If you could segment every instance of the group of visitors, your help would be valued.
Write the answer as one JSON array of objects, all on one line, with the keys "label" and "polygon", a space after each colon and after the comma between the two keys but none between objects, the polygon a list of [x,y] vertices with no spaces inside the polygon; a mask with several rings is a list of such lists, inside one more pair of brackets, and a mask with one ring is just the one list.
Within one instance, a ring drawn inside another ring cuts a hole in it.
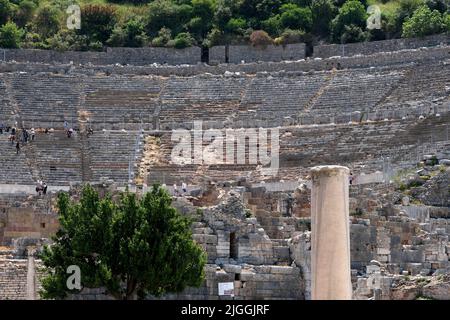
[{"label": "group of visitors", "polygon": [[71,126],[69,129],[69,124],[65,119],[64,124],[64,129],[66,134],[68,138],[71,138],[72,134],[73,136],[74,130]]},{"label": "group of visitors", "polygon": [[11,144],[11,147],[15,145],[16,149],[16,154],[20,154],[19,153],[21,149],[21,145],[26,144],[29,142],[34,141],[36,133],[35,128],[27,129],[23,127],[19,130],[17,127],[17,122],[15,122],[14,126],[6,126],[2,123],[0,123],[0,134],[5,134],[3,133],[9,134],[8,140]]},{"label": "group of visitors", "polygon": [[38,180],[37,183],[36,187],[36,191],[39,195],[39,196],[43,194],[45,195],[47,192],[47,184],[41,180]]},{"label": "group of visitors", "polygon": [[[185,194],[187,191],[187,184],[184,182],[182,182],[181,185],[182,194]],[[177,184],[175,182],[173,185],[173,190],[175,195],[180,195]]]}]

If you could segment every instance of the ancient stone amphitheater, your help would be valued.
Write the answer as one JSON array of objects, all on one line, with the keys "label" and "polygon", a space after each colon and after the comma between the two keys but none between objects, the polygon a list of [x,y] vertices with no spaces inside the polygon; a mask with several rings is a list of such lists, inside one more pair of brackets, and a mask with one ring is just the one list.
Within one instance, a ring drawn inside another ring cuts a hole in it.
[{"label": "ancient stone amphitheater", "polygon": [[[174,198],[174,203],[183,213],[195,215],[194,236],[209,254],[204,286],[164,298],[195,299],[227,299],[218,293],[217,283],[235,281],[235,299],[310,299],[310,207],[309,170],[313,165],[336,164],[348,166],[356,178],[350,189],[352,281],[355,299],[415,299],[419,297],[450,299],[450,225],[449,174],[450,144],[448,127],[450,122],[450,49],[448,36],[442,42],[426,47],[392,48],[341,56],[323,58],[315,57],[294,61],[230,64],[152,65],[84,64],[52,62],[3,61],[0,65],[0,125],[35,128],[37,136],[17,153],[4,130],[0,138],[0,299],[38,299],[41,272],[40,263],[34,254],[58,228],[58,217],[54,207],[55,194],[61,190],[76,190],[80,184],[89,183],[113,190],[129,186],[138,193],[157,182],[165,184],[171,192],[173,184],[188,183],[187,195]],[[195,121],[202,121],[203,129],[215,129],[221,132],[231,129],[266,128],[279,130],[279,169],[276,175],[264,175],[259,164],[176,164],[171,159],[173,129],[192,129]],[[87,290],[72,299],[108,299],[100,288]],[[34,189],[39,179],[49,185],[48,195],[38,196]],[[64,133],[64,120],[76,131],[70,139]],[[292,213],[287,212],[289,197],[293,197]],[[411,180],[423,182],[411,185]]]}]

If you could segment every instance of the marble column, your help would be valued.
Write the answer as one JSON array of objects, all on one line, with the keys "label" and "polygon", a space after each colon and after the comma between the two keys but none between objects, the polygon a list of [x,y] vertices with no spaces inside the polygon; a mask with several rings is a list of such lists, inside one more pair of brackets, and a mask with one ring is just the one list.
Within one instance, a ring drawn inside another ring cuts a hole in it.
[{"label": "marble column", "polygon": [[311,275],[312,279],[311,288],[313,300],[348,300],[352,298],[350,255],[349,210],[349,169],[341,166],[318,166],[311,169],[312,186],[311,195],[311,224],[312,230],[311,237],[312,241],[311,256]]}]

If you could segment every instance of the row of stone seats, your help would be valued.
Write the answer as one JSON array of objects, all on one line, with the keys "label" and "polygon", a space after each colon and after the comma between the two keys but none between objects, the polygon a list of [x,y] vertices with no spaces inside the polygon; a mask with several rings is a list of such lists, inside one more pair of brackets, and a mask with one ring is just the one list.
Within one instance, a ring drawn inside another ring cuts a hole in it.
[{"label": "row of stone seats", "polygon": [[125,133],[120,131],[108,131],[104,132],[97,132],[87,138],[88,148],[89,165],[92,173],[92,181],[99,181],[103,178],[113,179],[117,183],[128,183],[129,164],[131,159],[133,164],[132,171],[137,173],[137,165],[142,154],[142,144],[140,147],[136,159],[132,159],[136,146],[136,137],[138,133],[134,132]]},{"label": "row of stone seats", "polygon": [[9,184],[32,184],[33,180],[29,165],[28,167],[26,156],[22,148],[18,155],[16,153],[15,142],[12,146],[10,141],[8,141],[9,133],[0,134],[0,162],[1,166],[0,173],[0,183]]},{"label": "row of stone seats", "polygon": [[129,124],[144,122],[148,122],[152,123],[152,118],[158,103],[159,96],[162,86],[162,82],[160,78],[156,77],[102,77],[97,76],[83,78],[83,86],[84,102],[80,107],[80,113],[85,112],[89,121],[96,123],[102,123],[105,128],[120,124],[123,124],[122,128],[130,128]]},{"label": "row of stone seats", "polygon": [[23,260],[2,259],[0,255],[0,300],[23,300],[27,298],[27,287],[26,289],[27,281],[27,260],[21,259]]},{"label": "row of stone seats", "polygon": [[[417,147],[429,141],[432,135],[435,144],[439,142],[444,143],[448,142],[444,127],[450,122],[450,114],[446,113],[440,117],[433,117],[419,121],[411,120],[373,122],[353,125],[289,127],[280,129],[280,153],[279,157],[280,165],[278,178],[282,176],[284,180],[296,180],[301,176],[307,175],[310,167],[317,165],[328,163],[347,165],[356,169],[355,173],[363,172],[367,173],[385,170],[388,163],[392,168],[399,165],[409,165],[417,162]],[[170,141],[171,133],[164,133],[161,138],[160,152],[164,163],[150,168],[149,182],[156,181],[169,183],[185,180],[192,182],[200,173],[217,181],[229,180],[236,177],[247,176],[256,180],[261,178],[261,172],[255,171],[256,165],[247,164],[241,165],[207,165],[201,166],[194,164],[179,166],[172,162],[172,152],[175,142]],[[248,147],[244,157],[248,159]]]},{"label": "row of stone seats", "polygon": [[[238,117],[245,119],[246,115],[251,118],[264,119],[269,119],[289,117],[295,117],[297,112],[302,111],[307,105],[310,100],[325,83],[329,73],[319,73],[315,74],[294,74],[286,76],[263,76],[255,77],[251,82],[242,100],[239,112]],[[247,109],[254,109],[254,114],[250,113]]]},{"label": "row of stone seats", "polygon": [[12,92],[9,93],[16,102],[20,111],[21,120],[27,128],[36,126],[45,127],[55,127],[62,128],[65,119],[72,124],[76,124],[77,118],[77,107],[79,104],[80,81],[75,77],[58,75],[40,74],[35,75],[23,74],[15,74],[10,76]]},{"label": "row of stone seats", "polygon": [[419,105],[429,106],[433,103],[441,103],[450,101],[450,63],[441,62],[433,64],[420,65],[412,67],[408,70],[406,76],[398,84],[385,101],[376,107],[380,110],[389,110],[405,106],[409,107]]},{"label": "row of stone seats", "polygon": [[172,77],[167,80],[161,96],[160,126],[163,128],[169,124],[175,122],[179,128],[192,126],[192,121],[197,120],[218,120],[223,121],[232,116],[237,111],[242,94],[249,81],[246,76],[228,78],[213,76],[196,76],[183,78]]},{"label": "row of stone seats", "polygon": [[[357,111],[396,111],[401,101],[425,102],[430,98],[442,98],[446,95],[449,66],[441,62],[419,66],[397,66],[392,70],[380,69],[355,69],[307,74],[296,72],[251,76],[240,74],[229,76],[197,75],[192,77],[122,76],[104,76],[37,74],[0,74],[0,91],[6,92],[5,80],[10,82],[12,90],[9,94],[17,102],[21,118],[27,127],[37,124],[43,127],[62,127],[63,120],[67,120],[77,127],[77,119],[86,117],[98,127],[118,129],[143,122],[150,128],[159,120],[161,128],[172,128],[174,123],[179,127],[192,126],[192,120],[216,121],[219,127],[242,121],[266,120],[266,125],[289,125],[285,118],[290,118],[303,124],[332,122],[339,123],[357,119],[351,115]],[[11,107],[11,102],[3,98],[0,111],[4,118]],[[371,116],[378,119],[384,115],[380,113]]]},{"label": "row of stone seats", "polygon": [[8,97],[6,84],[2,77],[0,73],[0,125],[3,123],[5,126],[13,123],[12,118],[12,111],[10,101]]},{"label": "row of stone seats", "polygon": [[384,97],[387,93],[396,83],[403,76],[401,72],[394,71],[374,72],[371,70],[358,71],[360,70],[350,70],[348,71],[341,71],[337,72],[320,97],[315,102],[311,109],[314,114],[318,114],[349,113],[357,111],[361,111],[370,110],[380,99]]},{"label": "row of stone seats", "polygon": [[35,140],[25,147],[32,149],[33,153],[29,153],[32,162],[36,165],[39,171],[40,178],[48,184],[53,185],[67,185],[71,183],[80,183],[82,180],[82,169],[81,165],[82,161],[80,135],[74,134],[69,139],[64,131],[55,131],[49,134],[41,133],[37,134]]}]

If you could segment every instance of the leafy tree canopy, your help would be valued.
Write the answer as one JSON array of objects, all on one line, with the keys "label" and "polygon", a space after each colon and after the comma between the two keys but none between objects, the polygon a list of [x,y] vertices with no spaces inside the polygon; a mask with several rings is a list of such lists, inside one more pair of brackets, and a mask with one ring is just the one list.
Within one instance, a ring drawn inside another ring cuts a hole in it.
[{"label": "leafy tree canopy", "polygon": [[63,298],[71,291],[66,287],[67,267],[71,265],[79,265],[81,272],[81,283],[83,287],[105,287],[108,293],[118,299],[129,299],[142,298],[149,294],[156,296],[171,292],[179,292],[188,286],[200,286],[204,277],[205,254],[199,245],[193,242],[189,219],[179,214],[171,205],[171,197],[166,191],[158,186],[154,186],[152,190],[138,199],[135,194],[127,192],[122,193],[119,200],[113,200],[110,196],[100,197],[97,191],[90,186],[84,186],[79,202],[72,202],[67,193],[61,193],[58,198],[59,219],[61,227],[54,238],[54,243],[44,248],[41,258],[48,272],[48,276],[42,280],[43,290],[40,294],[45,298]]}]

